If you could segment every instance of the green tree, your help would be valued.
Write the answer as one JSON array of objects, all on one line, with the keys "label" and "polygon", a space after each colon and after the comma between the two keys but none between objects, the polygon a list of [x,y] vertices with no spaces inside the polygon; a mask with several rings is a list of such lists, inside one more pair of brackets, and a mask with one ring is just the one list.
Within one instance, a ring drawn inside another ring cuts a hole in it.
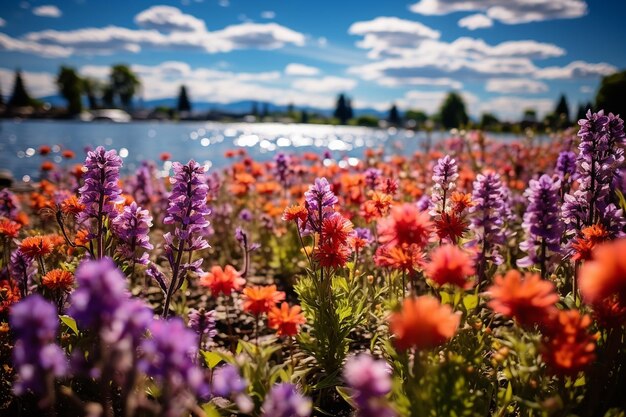
[{"label": "green tree", "polygon": [[98,102],[98,98],[104,93],[105,87],[102,82],[93,78],[87,77],[82,79],[83,91],[87,98],[88,105],[90,109],[96,109],[99,107]]},{"label": "green tree", "polygon": [[307,124],[309,121],[309,117],[308,113],[306,109],[303,109],[301,112],[300,123],[305,124]]},{"label": "green tree", "polygon": [[112,67],[112,71],[110,77],[113,94],[118,96],[123,107],[127,109],[131,108],[132,100],[140,84],[139,80],[129,66],[120,64]]},{"label": "green tree", "polygon": [[187,94],[186,86],[182,85],[179,92],[177,103],[177,108],[178,112],[191,112],[192,106]]},{"label": "green tree", "polygon": [[469,119],[466,110],[465,104],[462,98],[458,93],[450,92],[442,104],[440,111],[441,122],[445,128],[449,129],[452,128],[457,128],[468,123]]},{"label": "green tree", "polygon": [[522,120],[523,122],[532,123],[536,123],[537,121],[537,113],[535,109],[529,108],[530,109],[525,109],[523,115]]},{"label": "green tree", "polygon": [[260,117],[263,119],[269,116],[269,106],[267,102],[264,102],[262,106]]},{"label": "green tree", "polygon": [[601,82],[600,87],[596,96],[596,109],[599,110],[604,109],[606,113],[610,112],[621,115],[621,117],[626,117],[626,70],[624,70],[605,77],[604,76]]},{"label": "green tree", "polygon": [[559,99],[555,108],[554,115],[556,116],[558,127],[564,127],[570,125],[570,113],[569,108],[566,97],[562,94]]},{"label": "green tree", "polygon": [[59,90],[59,94],[67,101],[67,110],[68,114],[73,115],[79,114],[82,110],[82,100],[83,84],[80,77],[74,68],[63,66],[61,66],[56,82]]},{"label": "green tree", "polygon": [[424,112],[420,110],[406,110],[404,117],[408,123],[413,125],[413,127],[417,129],[424,125],[428,119],[428,115]]},{"label": "green tree", "polygon": [[258,111],[258,103],[255,101],[253,101],[251,106],[250,115],[257,116],[259,112]]},{"label": "green tree", "polygon": [[341,124],[346,124],[348,120],[352,118],[353,114],[350,101],[344,94],[340,94],[338,97],[335,111],[333,116],[339,120]]},{"label": "green tree", "polygon": [[115,102],[115,94],[113,88],[109,85],[105,85],[102,92],[102,100],[104,107],[109,108],[113,108],[115,105],[114,100]]},{"label": "green tree", "polygon": [[400,125],[401,123],[401,118],[398,110],[396,105],[392,103],[392,107],[390,108],[387,120],[391,125],[396,126]]},{"label": "green tree", "polygon": [[356,124],[359,126],[374,127],[378,127],[379,123],[379,121],[377,117],[372,115],[360,115],[356,120]]},{"label": "green tree", "polygon": [[33,100],[30,96],[27,91],[23,80],[21,74],[20,70],[15,70],[15,79],[12,94],[8,102],[8,107],[10,108],[30,106],[33,105]]},{"label": "green tree", "polygon": [[498,118],[494,115],[490,113],[483,113],[481,119],[480,124],[480,128],[484,130],[492,130],[498,126],[500,122]]}]

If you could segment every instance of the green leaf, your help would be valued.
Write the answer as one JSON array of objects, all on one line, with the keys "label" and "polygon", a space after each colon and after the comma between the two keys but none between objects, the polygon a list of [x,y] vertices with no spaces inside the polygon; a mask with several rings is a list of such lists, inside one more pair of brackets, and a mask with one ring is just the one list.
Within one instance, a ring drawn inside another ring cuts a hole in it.
[{"label": "green leaf", "polygon": [[60,316],[59,316],[62,322],[77,335],[79,334],[79,331],[75,320],[71,317],[67,315],[62,315]]},{"label": "green leaf", "polygon": [[470,310],[475,308],[478,304],[478,295],[474,294],[467,294],[463,299],[463,305],[465,306],[466,310]]},{"label": "green leaf", "polygon": [[348,388],[338,386],[337,385],[336,390],[343,399],[354,408],[358,408],[356,404],[352,398],[353,392]]},{"label": "green leaf", "polygon": [[506,403],[510,403],[512,399],[513,395],[513,391],[511,382],[509,380],[507,387],[504,398],[504,402]]},{"label": "green leaf", "polygon": [[221,355],[215,352],[205,351],[201,351],[201,353],[204,358],[206,365],[211,369],[215,368],[223,359]]}]

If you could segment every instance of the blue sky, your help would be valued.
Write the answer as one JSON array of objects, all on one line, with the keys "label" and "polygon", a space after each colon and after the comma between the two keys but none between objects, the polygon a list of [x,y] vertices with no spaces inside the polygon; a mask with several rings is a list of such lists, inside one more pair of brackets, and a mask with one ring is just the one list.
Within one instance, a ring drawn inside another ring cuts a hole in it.
[{"label": "blue sky", "polygon": [[181,83],[187,85],[192,100],[224,103],[248,99],[300,106],[331,107],[337,94],[343,91],[354,98],[355,107],[385,109],[394,101],[403,109],[414,108],[433,113],[446,93],[453,89],[462,92],[473,115],[491,111],[504,118],[518,119],[524,108],[534,107],[541,113],[551,110],[558,95],[565,92],[572,108],[593,98],[601,77],[626,67],[625,28],[626,1],[534,0],[530,7],[527,0],[395,0],[376,1],[339,0],[210,0],[160,1],[120,0],[4,1],[0,13],[0,84],[5,95],[11,89],[13,69],[22,68],[27,85],[34,96],[54,95],[54,77],[61,64],[73,66],[84,76],[106,80],[110,64],[130,63],[143,81],[142,97],[147,100],[174,97]]}]

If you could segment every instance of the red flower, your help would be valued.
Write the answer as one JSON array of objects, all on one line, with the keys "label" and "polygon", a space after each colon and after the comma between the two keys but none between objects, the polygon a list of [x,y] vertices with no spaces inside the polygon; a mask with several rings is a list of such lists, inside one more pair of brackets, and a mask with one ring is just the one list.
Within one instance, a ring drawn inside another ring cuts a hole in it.
[{"label": "red flower", "polygon": [[336,245],[346,245],[349,237],[353,234],[353,224],[339,213],[334,213],[323,220],[322,224],[321,233],[322,238],[327,242]]},{"label": "red flower", "polygon": [[275,285],[268,286],[255,286],[244,288],[243,293],[243,310],[257,316],[263,313],[267,313],[279,302],[285,299],[285,293],[277,290]]},{"label": "red flower", "polygon": [[377,249],[374,258],[376,265],[382,267],[388,267],[392,269],[408,272],[410,273],[418,270],[423,266],[424,260],[424,254],[418,246],[414,244],[415,245],[391,246],[382,246]]},{"label": "red flower", "polygon": [[213,296],[218,296],[220,293],[226,296],[230,296],[233,291],[239,291],[245,284],[245,279],[241,277],[238,271],[232,265],[228,265],[223,269],[219,266],[213,266],[210,271],[201,277],[199,284],[210,289]]},{"label": "red flower", "polygon": [[467,229],[468,222],[457,214],[442,213],[434,222],[437,235],[442,240],[446,239],[452,242],[457,242],[463,235]]},{"label": "red flower", "polygon": [[42,145],[39,149],[40,156],[41,155],[48,155],[51,151],[51,147],[47,145]]},{"label": "red flower", "polygon": [[161,161],[167,161],[171,159],[171,154],[168,152],[162,152],[159,157]]},{"label": "red flower", "polygon": [[298,334],[300,324],[301,325],[307,321],[301,312],[301,307],[297,305],[290,307],[287,302],[283,302],[280,308],[274,306],[268,314],[269,327],[276,330],[279,336],[294,336]]},{"label": "red flower", "polygon": [[488,304],[491,309],[498,313],[514,319],[523,326],[531,326],[535,324],[545,324],[556,312],[555,303],[560,299],[552,282],[543,279],[537,274],[527,273],[523,278],[519,271],[511,270],[503,276],[496,276],[494,284],[488,290],[491,300]]},{"label": "red flower", "polygon": [[582,236],[577,236],[571,247],[575,250],[575,254],[571,257],[574,261],[579,260],[588,260],[592,259],[592,252],[595,247],[606,240],[608,237],[608,233],[602,225],[598,224],[582,228]]},{"label": "red flower", "polygon": [[34,236],[25,238],[20,245],[21,252],[28,256],[32,258],[45,256],[51,253],[54,249],[51,241],[49,237],[45,236]]},{"label": "red flower", "polygon": [[0,314],[5,313],[10,307],[13,304],[20,300],[20,293],[17,285],[13,284],[13,285],[8,281],[0,281]]},{"label": "red flower", "polygon": [[428,277],[440,286],[450,284],[461,288],[468,289],[474,286],[474,282],[467,279],[475,273],[471,258],[468,254],[457,247],[453,245],[443,245],[434,250],[431,254],[431,261],[425,267],[425,272]]},{"label": "red flower", "polygon": [[85,209],[85,205],[79,202],[78,197],[73,195],[64,200],[61,204],[61,209],[63,213],[68,214],[77,215],[81,213]]},{"label": "red flower", "polygon": [[577,310],[567,310],[558,312],[543,342],[542,354],[551,371],[555,374],[560,375],[574,375],[583,370],[595,360],[595,343],[596,337],[588,333],[588,328],[591,323],[591,318],[587,315],[581,316]]},{"label": "red flower", "polygon": [[62,151],[62,156],[67,159],[71,159],[75,157],[75,153],[72,150],[66,149]]},{"label": "red flower", "polygon": [[50,290],[56,291],[57,290],[66,292],[70,291],[74,283],[74,276],[68,271],[60,269],[54,269],[46,273],[42,278],[42,285],[46,288]]},{"label": "red flower", "polygon": [[620,239],[615,241],[598,246],[593,252],[593,256],[592,260],[585,262],[579,271],[578,278],[579,287],[584,300],[591,305],[600,302],[609,297],[616,295],[622,305],[626,305],[626,239]]},{"label": "red flower", "polygon": [[429,296],[420,296],[422,297],[405,299],[400,312],[394,313],[390,318],[390,330],[395,336],[395,344],[400,350],[405,350],[411,347],[415,347],[419,350],[433,348],[444,343],[455,335],[460,322],[460,315],[454,313],[450,306],[441,304],[436,298]]},{"label": "red flower", "polygon": [[401,205],[393,207],[389,217],[382,220],[378,223],[378,228],[379,242],[383,244],[395,245],[412,244],[416,244],[422,248],[426,246],[430,237],[432,230],[432,224],[428,213],[419,211],[415,204],[406,203]]},{"label": "red flower", "polygon": [[0,218],[0,236],[7,238],[12,239],[17,237],[22,226],[18,223],[5,218]]}]

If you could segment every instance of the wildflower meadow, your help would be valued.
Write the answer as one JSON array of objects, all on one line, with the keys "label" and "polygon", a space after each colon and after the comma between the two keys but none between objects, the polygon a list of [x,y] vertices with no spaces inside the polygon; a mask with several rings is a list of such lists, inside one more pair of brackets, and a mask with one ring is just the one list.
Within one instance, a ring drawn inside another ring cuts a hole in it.
[{"label": "wildflower meadow", "polygon": [[10,416],[249,416],[272,417],[343,416],[375,417],[532,416],[624,417],[626,410],[626,215],[625,122],[617,115],[589,111],[576,128],[565,130],[542,142],[531,136],[512,141],[494,140],[480,131],[458,132],[411,155],[391,154],[369,147],[357,163],[346,163],[341,153],[277,153],[271,162],[257,162],[239,148],[217,156],[231,161],[224,170],[208,169],[194,160],[172,162],[166,148],[159,161],[146,161],[134,172],[126,171],[116,150],[100,146],[81,155],[66,149],[61,163],[51,161],[47,145],[39,149],[42,179],[29,191],[0,190],[0,358],[0,414]]}]

